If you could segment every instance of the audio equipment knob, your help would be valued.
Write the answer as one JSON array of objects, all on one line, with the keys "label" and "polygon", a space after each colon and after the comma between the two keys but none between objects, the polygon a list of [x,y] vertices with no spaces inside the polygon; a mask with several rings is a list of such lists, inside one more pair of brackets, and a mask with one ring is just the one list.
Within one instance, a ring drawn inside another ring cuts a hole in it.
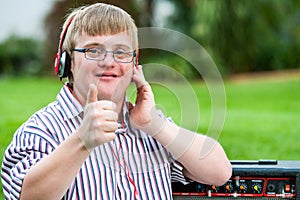
[{"label": "audio equipment knob", "polygon": [[239,190],[240,192],[245,193],[247,189],[247,185],[244,183],[243,183],[239,185]]},{"label": "audio equipment knob", "polygon": [[253,193],[257,193],[257,194],[261,193],[262,189],[262,185],[257,183],[252,186],[253,192]]},{"label": "audio equipment knob", "polygon": [[233,190],[233,185],[231,183],[227,183],[225,186],[225,191],[228,192],[232,192]]},{"label": "audio equipment knob", "polygon": [[212,185],[211,188],[213,191],[217,191],[218,189],[219,188],[215,185]]}]

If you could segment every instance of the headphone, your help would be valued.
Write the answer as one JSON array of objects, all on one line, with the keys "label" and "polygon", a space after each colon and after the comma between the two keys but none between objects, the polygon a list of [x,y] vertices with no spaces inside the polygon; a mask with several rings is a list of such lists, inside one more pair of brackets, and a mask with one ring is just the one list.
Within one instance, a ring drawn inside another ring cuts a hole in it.
[{"label": "headphone", "polygon": [[[66,51],[62,51],[62,48],[65,37],[67,33],[67,31],[75,16],[73,16],[69,21],[65,28],[65,29],[62,34],[60,40],[57,53],[56,52],[54,68],[55,73],[59,76],[60,79],[68,77],[69,73],[70,75],[71,62],[71,58],[68,52]],[[136,69],[139,63],[138,60],[138,55],[136,55],[135,61],[134,65],[135,63]]]},{"label": "headphone", "polygon": [[68,77],[69,73],[70,75],[71,62],[71,58],[68,52],[66,51],[62,51],[62,49],[63,43],[69,27],[74,18],[74,15],[69,21],[65,28],[65,29],[62,34],[61,37],[58,48],[55,58],[54,70],[57,75],[58,75],[60,79]]}]

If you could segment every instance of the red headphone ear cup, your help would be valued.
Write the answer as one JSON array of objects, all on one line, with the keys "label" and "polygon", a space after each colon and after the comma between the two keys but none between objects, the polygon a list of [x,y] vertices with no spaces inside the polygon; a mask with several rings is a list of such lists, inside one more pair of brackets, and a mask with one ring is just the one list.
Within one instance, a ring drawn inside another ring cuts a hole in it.
[{"label": "red headphone ear cup", "polygon": [[59,74],[60,66],[60,53],[58,53],[60,52],[56,53],[54,65],[54,70],[57,75]]}]

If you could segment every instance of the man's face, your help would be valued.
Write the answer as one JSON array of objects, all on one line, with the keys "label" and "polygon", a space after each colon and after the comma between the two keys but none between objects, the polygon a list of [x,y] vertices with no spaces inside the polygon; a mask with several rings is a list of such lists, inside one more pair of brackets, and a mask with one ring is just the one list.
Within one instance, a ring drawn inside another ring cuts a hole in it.
[{"label": "man's face", "polygon": [[[130,84],[133,72],[133,62],[127,63],[116,62],[113,57],[113,53],[108,52],[104,60],[98,61],[86,59],[84,53],[74,51],[73,54],[74,58],[72,64],[71,70],[74,78],[74,90],[75,94],[81,103],[85,104],[89,86],[92,83],[96,85],[98,89],[98,100],[111,100],[117,103],[123,100],[127,88]],[[125,31],[114,35],[90,36],[85,33],[78,37],[76,48],[102,48],[108,51],[122,50],[125,51],[133,51],[131,38]]]}]

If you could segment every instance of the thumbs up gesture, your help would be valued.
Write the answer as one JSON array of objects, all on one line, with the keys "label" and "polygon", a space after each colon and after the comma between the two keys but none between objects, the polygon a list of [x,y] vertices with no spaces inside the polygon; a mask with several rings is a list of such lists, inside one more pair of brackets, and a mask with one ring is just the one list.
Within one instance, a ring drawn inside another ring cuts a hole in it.
[{"label": "thumbs up gesture", "polygon": [[111,141],[115,139],[115,131],[118,127],[117,118],[118,120],[118,115],[116,111],[116,106],[114,102],[106,100],[102,100],[98,101],[97,94],[98,96],[98,91],[95,85],[91,83],[87,97],[87,101],[84,112],[84,116],[83,121],[77,132],[79,137],[84,145],[88,151],[92,151],[96,147],[105,143]]}]

